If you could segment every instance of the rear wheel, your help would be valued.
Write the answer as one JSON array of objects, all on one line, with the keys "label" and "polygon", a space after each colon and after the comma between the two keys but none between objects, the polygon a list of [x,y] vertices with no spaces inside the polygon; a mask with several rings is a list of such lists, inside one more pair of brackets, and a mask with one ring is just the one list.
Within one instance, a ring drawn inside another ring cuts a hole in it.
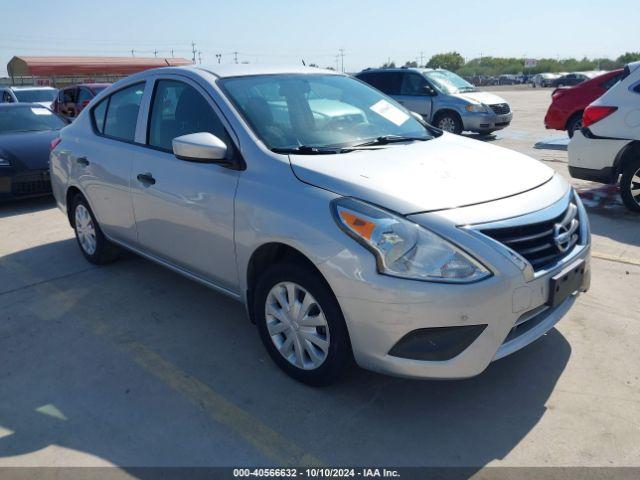
[{"label": "rear wheel", "polygon": [[637,158],[628,164],[623,171],[620,183],[621,196],[626,207],[631,211],[640,212],[640,158]]},{"label": "rear wheel", "polygon": [[83,254],[88,261],[94,264],[99,265],[109,263],[115,260],[119,255],[120,249],[106,238],[102,232],[85,198],[80,193],[74,197],[72,205],[72,213],[73,225],[77,241]]},{"label": "rear wheel", "polygon": [[572,138],[575,132],[582,128],[582,112],[577,112],[568,120],[567,125],[567,132],[569,137]]},{"label": "rear wheel", "polygon": [[458,114],[451,112],[444,112],[437,115],[435,123],[436,127],[442,130],[450,133],[459,134],[462,132],[463,127],[462,122]]},{"label": "rear wheel", "polygon": [[337,301],[325,281],[316,273],[307,268],[291,263],[273,265],[262,275],[258,281],[254,298],[253,311],[262,342],[273,360],[282,370],[295,379],[304,383],[317,386],[330,384],[337,380],[351,359],[351,352],[346,325]]}]

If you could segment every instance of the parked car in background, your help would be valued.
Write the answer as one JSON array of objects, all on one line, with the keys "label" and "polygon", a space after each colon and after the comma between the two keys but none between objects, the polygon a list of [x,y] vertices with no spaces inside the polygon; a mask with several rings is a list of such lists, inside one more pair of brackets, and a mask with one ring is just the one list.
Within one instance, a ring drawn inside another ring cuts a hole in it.
[{"label": "parked car in background", "polygon": [[373,86],[396,100],[410,110],[419,114],[426,121],[445,131],[458,134],[465,130],[485,134],[507,127],[513,118],[509,104],[502,98],[492,93],[481,91],[454,73],[440,69],[395,68],[397,69],[368,69],[356,74],[357,78]]},{"label": "parked car in background", "polygon": [[551,86],[558,88],[577,85],[585,81],[605,73],[601,71],[595,71],[591,72],[576,72],[570,73],[563,75],[556,79],[551,82]]},{"label": "parked car in background", "polygon": [[621,79],[600,97],[589,105],[584,111],[582,119],[583,129],[576,131],[568,147],[570,174],[576,178],[611,184],[620,182],[621,197],[629,210],[640,212],[640,61],[628,65],[624,68]]},{"label": "parked car in background", "polygon": [[47,108],[51,108],[52,105],[57,93],[57,89],[45,86],[11,86],[7,87],[0,87],[0,103],[37,103]]},{"label": "parked car in background", "polygon": [[619,81],[623,73],[623,68],[605,73],[592,79],[585,81],[573,87],[556,89],[552,94],[552,102],[545,116],[544,122],[547,129],[566,130],[569,136],[572,137],[575,131],[582,128],[582,117],[584,109],[592,102],[598,98]]},{"label": "parked car in background", "polygon": [[546,87],[550,87],[553,81],[560,78],[561,74],[549,73],[540,73],[533,76],[530,81],[533,88],[537,88],[538,87],[542,88]]},{"label": "parked car in background", "polygon": [[518,77],[515,75],[507,74],[503,74],[498,77],[498,85],[515,85],[519,83],[520,83]]},{"label": "parked car in background", "polygon": [[109,83],[93,83],[91,84],[82,84],[66,87],[60,90],[53,105],[53,110],[62,115],[69,118],[75,118],[89,103],[96,95],[110,85]]},{"label": "parked car in background", "polygon": [[59,135],[59,130],[69,123],[47,108],[37,103],[14,103],[0,104],[0,200],[23,198],[51,194],[51,188],[49,174],[49,155],[52,141]]},{"label": "parked car in background", "polygon": [[196,66],[150,70],[123,79],[101,93],[62,134],[50,156],[54,198],[75,230],[79,248],[89,262],[100,264],[115,260],[122,246],[243,302],[269,355],[279,367],[294,378],[313,385],[333,382],[352,358],[363,367],[387,374],[418,378],[464,378],[481,373],[493,361],[521,349],[549,331],[570,310],[579,292],[588,290],[590,278],[590,236],[587,215],[577,195],[563,177],[544,164],[522,154],[438,130],[416,118],[411,112],[383,93],[345,74],[308,67],[271,67],[262,64],[217,66],[212,72]]}]

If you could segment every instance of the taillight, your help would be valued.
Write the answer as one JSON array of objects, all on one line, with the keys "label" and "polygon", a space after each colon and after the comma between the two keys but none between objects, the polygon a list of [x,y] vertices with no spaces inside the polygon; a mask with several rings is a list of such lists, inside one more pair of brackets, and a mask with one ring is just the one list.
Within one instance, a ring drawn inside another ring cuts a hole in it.
[{"label": "taillight", "polygon": [[50,142],[50,149],[51,151],[54,150],[61,141],[61,137],[57,137]]},{"label": "taillight", "polygon": [[585,110],[583,114],[582,123],[583,127],[587,127],[605,118],[615,112],[619,108],[608,106],[588,106]]}]

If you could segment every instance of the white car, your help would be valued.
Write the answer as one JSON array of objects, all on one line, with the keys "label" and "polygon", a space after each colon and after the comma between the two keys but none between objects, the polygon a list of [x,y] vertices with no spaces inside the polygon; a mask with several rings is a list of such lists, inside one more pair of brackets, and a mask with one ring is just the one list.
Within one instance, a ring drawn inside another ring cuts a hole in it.
[{"label": "white car", "polygon": [[552,82],[561,76],[560,74],[550,73],[540,73],[532,76],[531,83],[533,88],[540,87],[550,87]]},{"label": "white car", "polygon": [[37,103],[47,108],[52,108],[55,99],[58,91],[56,88],[45,86],[8,86],[0,89],[0,103]]},{"label": "white car", "polygon": [[640,62],[635,62],[626,66],[621,80],[602,96],[587,107],[583,115],[583,129],[575,133],[569,145],[569,171],[573,177],[602,183],[613,184],[620,180],[621,197],[629,210],[640,212]]}]

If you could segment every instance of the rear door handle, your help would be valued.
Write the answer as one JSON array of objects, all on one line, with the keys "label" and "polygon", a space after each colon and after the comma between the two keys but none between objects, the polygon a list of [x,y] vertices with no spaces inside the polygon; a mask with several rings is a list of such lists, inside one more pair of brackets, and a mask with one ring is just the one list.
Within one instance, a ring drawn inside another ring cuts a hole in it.
[{"label": "rear door handle", "polygon": [[89,161],[86,157],[78,157],[76,160],[77,163],[84,166],[88,166],[90,162]]},{"label": "rear door handle", "polygon": [[155,185],[156,181],[152,175],[153,174],[146,172],[148,173],[142,173],[137,175],[137,178],[139,182],[146,186]]}]

